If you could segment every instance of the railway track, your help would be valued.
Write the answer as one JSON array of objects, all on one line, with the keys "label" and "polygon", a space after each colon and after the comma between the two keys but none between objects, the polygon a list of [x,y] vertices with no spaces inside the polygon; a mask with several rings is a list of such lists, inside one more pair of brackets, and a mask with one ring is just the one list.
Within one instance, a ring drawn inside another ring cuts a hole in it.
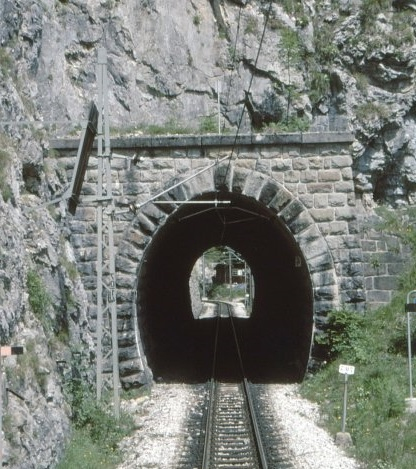
[{"label": "railway track", "polygon": [[239,468],[264,469],[268,467],[257,425],[257,420],[253,409],[250,405],[250,394],[248,382],[238,383],[222,383],[212,380],[210,387],[210,405],[208,413],[202,469],[225,468]]},{"label": "railway track", "polygon": [[217,321],[213,351],[212,378],[199,393],[205,404],[199,407],[200,419],[193,418],[188,428],[188,438],[177,465],[178,469],[192,468],[199,469],[294,469],[282,438],[272,416],[272,412],[268,404],[267,385],[250,383],[244,376],[244,367],[235,326],[233,322],[232,304],[225,302],[217,307]]},{"label": "railway track", "polygon": [[[233,306],[229,303],[218,304],[218,314],[213,353],[213,364],[212,377],[209,385],[205,435],[202,463],[202,469],[233,468],[269,469],[268,458],[263,444],[264,434],[264,427],[259,422],[259,406],[255,404],[255,398],[250,384],[245,377],[243,360],[241,354],[238,338],[233,319]],[[239,380],[225,380],[231,366],[234,370],[234,378],[236,375],[235,370],[238,370]],[[228,344],[224,351],[224,344]],[[230,347],[231,342],[235,347]]]}]

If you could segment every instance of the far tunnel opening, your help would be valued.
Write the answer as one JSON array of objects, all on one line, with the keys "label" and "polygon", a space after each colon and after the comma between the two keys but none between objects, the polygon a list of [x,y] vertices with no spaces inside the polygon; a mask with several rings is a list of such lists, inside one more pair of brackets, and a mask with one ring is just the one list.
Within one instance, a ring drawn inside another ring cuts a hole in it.
[{"label": "far tunnel opening", "polygon": [[[139,271],[138,288],[138,321],[146,358],[155,378],[170,381],[195,382],[205,381],[211,377],[215,322],[209,319],[199,320],[193,315],[189,283],[192,270],[197,260],[210,248],[217,246],[228,246],[239,253],[250,266],[255,285],[255,292],[250,317],[246,319],[236,318],[236,329],[240,344],[246,377],[253,382],[275,382],[298,381],[303,378],[309,359],[313,325],[313,297],[311,281],[307,265],[299,246],[286,226],[273,211],[255,199],[239,194],[225,192],[221,193],[207,193],[193,200],[227,200],[228,204],[183,204],[167,217],[165,222],[154,235],[144,254]],[[230,344],[228,339],[223,339],[221,349],[225,361]],[[239,370],[229,369],[229,379],[239,375]]]}]

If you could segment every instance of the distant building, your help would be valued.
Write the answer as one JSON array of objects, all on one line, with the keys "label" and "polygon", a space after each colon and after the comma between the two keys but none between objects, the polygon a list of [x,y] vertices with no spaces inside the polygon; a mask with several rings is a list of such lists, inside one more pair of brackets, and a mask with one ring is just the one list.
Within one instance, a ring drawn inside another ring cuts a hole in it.
[{"label": "distant building", "polygon": [[[246,278],[246,271],[244,262],[234,261],[231,268],[231,283],[235,283],[240,284],[245,283]],[[217,264],[215,267],[215,275],[213,279],[213,283],[218,285],[219,284],[230,283],[230,269],[228,264]]]}]

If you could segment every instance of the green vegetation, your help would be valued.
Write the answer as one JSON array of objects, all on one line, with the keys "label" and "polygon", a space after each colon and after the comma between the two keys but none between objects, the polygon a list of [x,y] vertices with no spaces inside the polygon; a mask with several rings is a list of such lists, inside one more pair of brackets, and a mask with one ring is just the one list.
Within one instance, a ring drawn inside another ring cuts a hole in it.
[{"label": "green vegetation", "polygon": [[147,126],[143,129],[147,134],[151,135],[174,134],[188,134],[193,132],[190,129],[179,124],[175,120],[171,119],[164,125],[158,125],[156,124]]},{"label": "green vegetation", "polygon": [[201,16],[197,14],[195,14],[193,18],[193,24],[198,27],[201,23]]},{"label": "green vegetation", "polygon": [[299,17],[303,17],[304,14],[303,3],[301,0],[279,0],[275,3],[279,3],[283,8],[289,15]]},{"label": "green vegetation", "polygon": [[[404,308],[407,292],[414,289],[416,284],[416,261],[402,279],[399,291],[390,305],[362,315],[344,310],[331,312],[326,329],[316,340],[328,351],[329,363],[320,372],[305,381],[302,386],[303,395],[319,403],[323,412],[324,422],[333,435],[341,430],[343,379],[337,371],[340,363],[354,365],[356,369],[355,375],[350,377],[348,391],[348,409],[346,430],[351,434],[354,444],[353,453],[372,468],[409,469],[414,467],[416,459],[416,415],[405,413],[405,400],[408,396],[407,349],[407,326]],[[383,207],[378,212],[384,218],[380,228],[385,232],[394,234],[410,247],[414,257],[416,254],[416,232],[413,225],[416,220],[416,210],[412,209],[391,211]],[[412,326],[413,346],[416,346],[416,327]]]},{"label": "green vegetation", "polygon": [[360,19],[363,27],[369,33],[374,24],[374,19],[379,13],[386,12],[391,10],[391,0],[363,0],[361,6],[361,10]]},{"label": "green vegetation", "polygon": [[378,119],[382,120],[387,118],[389,115],[389,110],[387,106],[383,104],[381,104],[374,102],[366,102],[356,107],[356,116],[360,121],[365,122],[371,120]]},{"label": "green vegetation", "polygon": [[230,288],[229,284],[220,284],[222,285],[217,285],[212,288],[208,293],[208,298],[214,300],[229,300],[244,299],[245,291],[240,289],[238,289],[233,286]]},{"label": "green vegetation", "polygon": [[17,365],[12,369],[7,367],[8,381],[14,389],[23,389],[27,385],[27,381],[33,377],[35,381],[42,391],[42,392],[46,392],[47,378],[47,372],[41,365],[40,356],[37,349],[38,344],[36,339],[28,339],[25,343],[25,353],[17,357]]},{"label": "green vegetation", "polygon": [[93,388],[84,377],[86,371],[82,365],[82,358],[73,359],[71,366],[73,371],[70,381],[66,384],[65,391],[72,410],[73,432],[72,437],[66,449],[64,457],[56,469],[69,469],[81,467],[90,468],[100,468],[113,469],[121,462],[121,455],[118,449],[118,443],[133,430],[134,424],[131,417],[123,414],[118,421],[112,414],[109,403],[105,399],[101,402],[97,402]]},{"label": "green vegetation", "polygon": [[50,332],[52,328],[51,321],[47,311],[51,303],[51,299],[41,278],[38,273],[31,269],[27,274],[26,282],[28,294],[29,303],[34,314],[38,318],[46,332]]},{"label": "green vegetation", "polygon": [[2,73],[4,77],[8,77],[11,73],[13,65],[13,61],[9,54],[4,48],[0,48],[0,72]]},{"label": "green vegetation", "polygon": [[205,117],[201,120],[199,128],[200,133],[204,134],[207,133],[218,133],[218,121],[215,117],[209,116],[210,117]]},{"label": "green vegetation", "polygon": [[321,66],[326,65],[330,67],[332,66],[335,59],[339,54],[339,51],[334,40],[334,26],[331,24],[323,23],[316,27],[315,32],[314,38],[315,54],[315,59]]},{"label": "green vegetation", "polygon": [[0,133],[0,192],[3,198],[6,202],[11,198],[12,194],[11,189],[6,180],[7,172],[10,166],[11,158],[9,151],[6,150],[9,145],[9,141],[8,137],[4,134]]},{"label": "green vegetation", "polygon": [[246,21],[246,22],[244,30],[245,34],[253,34],[255,35],[259,30],[258,20],[257,17],[253,16],[249,16]]},{"label": "green vegetation", "polygon": [[291,116],[287,121],[283,121],[269,124],[263,127],[262,130],[265,133],[274,133],[297,132],[306,132],[309,128],[310,122],[306,119],[308,118]]}]

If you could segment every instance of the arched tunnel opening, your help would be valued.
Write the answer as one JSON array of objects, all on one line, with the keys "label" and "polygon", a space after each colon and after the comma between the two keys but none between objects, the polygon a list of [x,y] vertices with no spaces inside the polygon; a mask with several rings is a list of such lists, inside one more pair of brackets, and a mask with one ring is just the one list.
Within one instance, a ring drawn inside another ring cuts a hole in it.
[{"label": "arched tunnel opening", "polygon": [[[165,222],[154,235],[143,256],[138,278],[138,321],[146,358],[155,378],[168,381],[201,382],[211,378],[215,329],[215,320],[196,319],[192,309],[189,281],[195,263],[207,249],[217,246],[228,246],[241,254],[251,269],[255,284],[255,292],[250,317],[246,319],[234,318],[246,378],[254,382],[277,382],[298,381],[303,378],[309,358],[313,326],[313,292],[308,268],[299,246],[286,226],[276,213],[255,199],[239,194],[225,192],[221,193],[207,193],[193,200],[199,202],[206,200],[206,204],[194,203],[183,204],[168,216]],[[221,355],[218,359],[226,361],[234,346],[228,333],[220,336]],[[229,379],[237,378],[239,371],[232,366],[227,371]]]}]

